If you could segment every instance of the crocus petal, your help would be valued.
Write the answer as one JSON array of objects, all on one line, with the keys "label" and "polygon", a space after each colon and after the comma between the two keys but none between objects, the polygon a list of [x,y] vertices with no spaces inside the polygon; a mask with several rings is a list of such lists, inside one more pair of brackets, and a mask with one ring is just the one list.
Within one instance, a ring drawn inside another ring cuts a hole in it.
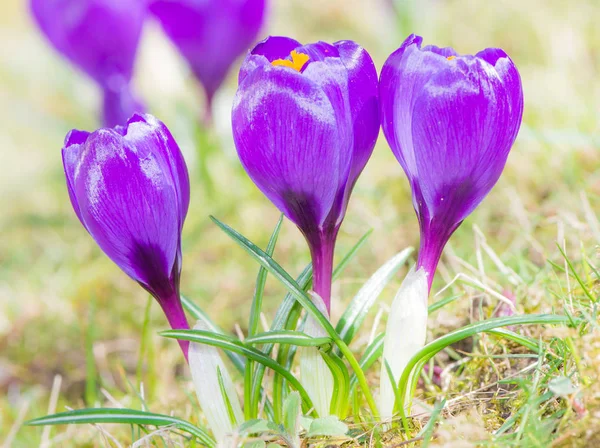
[{"label": "crocus petal", "polygon": [[422,48],[422,51],[426,52],[428,51],[442,56],[446,58],[454,57],[458,56],[458,54],[453,48],[449,47],[438,47],[434,45],[429,45]]},{"label": "crocus petal", "polygon": [[511,114],[516,122],[516,126],[514,126],[515,138],[520,126],[522,118],[524,104],[523,103],[523,95],[521,82],[519,72],[511,59],[503,50],[495,48],[489,48],[477,53],[476,57],[480,58],[484,60],[494,67],[497,73],[504,85],[511,103]]},{"label": "crocus petal", "polygon": [[[148,147],[162,164],[165,173],[168,173],[174,184],[178,199],[180,227],[182,227],[189,208],[190,196],[190,186],[188,170],[182,153],[172,135],[166,125],[152,115],[146,114],[135,114],[128,122],[129,126],[126,133],[130,139],[134,140],[141,145],[147,145]],[[133,125],[133,123],[141,123],[138,125]]]},{"label": "crocus petal", "polygon": [[258,68],[248,75],[238,89],[234,102],[232,117],[234,139],[240,159],[246,170],[257,186],[284,214],[302,229],[308,230],[322,223],[330,209],[338,187],[341,151],[339,144],[344,139],[339,135],[347,130],[337,122],[334,109],[329,99],[320,87],[303,75],[291,69],[264,66]]},{"label": "crocus petal", "polygon": [[504,167],[509,152],[518,132],[523,112],[523,96],[519,74],[511,60],[501,49],[487,49],[474,56],[457,54],[453,49],[428,46],[421,49],[422,38],[412,35],[387,60],[382,70],[380,82],[380,92],[383,130],[392,150],[406,173],[411,185],[414,205],[421,228],[421,245],[418,266],[425,267],[430,283],[444,246],[454,231],[485,197],[497,181]]},{"label": "crocus petal", "polygon": [[444,70],[433,76],[414,101],[412,134],[413,146],[420,149],[414,153],[423,203],[420,207],[426,207],[430,216],[437,216],[448,221],[449,226],[461,221],[473,211],[497,181],[503,169],[520,122],[512,119],[510,99],[502,82],[492,66],[478,58],[461,59]]},{"label": "crocus petal", "polygon": [[178,148],[162,124],[152,117],[136,115],[129,122],[127,128],[101,129],[90,134],[83,143],[84,134],[71,133],[63,150],[63,156],[68,183],[75,208],[83,224],[101,248],[121,269],[151,292],[158,298],[169,298],[176,294],[178,287],[180,259],[178,261],[181,228],[189,198],[189,188],[185,167]]},{"label": "crocus petal", "polygon": [[386,365],[389,365],[396,387],[403,372],[409,361],[424,345],[426,339],[427,321],[427,304],[428,288],[427,275],[423,269],[415,271],[413,267],[406,276],[392,303],[386,327],[384,342],[383,362],[381,367],[380,382],[379,410],[382,419],[387,420],[393,418],[393,412],[395,396]]},{"label": "crocus petal", "polygon": [[383,66],[380,77],[381,118],[383,132],[394,154],[405,171],[411,182],[417,173],[415,163],[411,128],[414,117],[412,111],[415,97],[429,80],[430,76],[442,69],[447,62],[444,58],[432,52],[423,52],[419,49],[423,38],[411,34],[405,41],[399,49],[390,56]]},{"label": "crocus petal", "polygon": [[262,25],[265,13],[265,0],[155,0],[150,4],[150,9],[160,22],[165,32],[188,62],[194,74],[203,85],[209,99],[211,98],[222,83],[230,67],[238,56],[250,47]]},{"label": "crocus petal", "polygon": [[341,60],[347,70],[348,76],[349,100],[354,128],[354,148],[348,184],[353,185],[363,169],[371,155],[376,142],[380,127],[378,96],[378,81],[376,68],[370,56],[366,50],[352,41],[347,40],[334,43],[339,52]]},{"label": "crocus petal", "polygon": [[77,216],[84,226],[85,228],[85,224],[82,219],[80,209],[74,189],[74,182],[75,170],[85,143],[91,133],[84,131],[76,130],[72,130],[66,136],[64,144],[64,148],[70,148],[67,150],[63,150],[62,153],[63,164],[66,178],[69,197],[75,212]]},{"label": "crocus petal", "polygon": [[43,32],[54,46],[77,66],[98,82],[103,87],[112,87],[128,82],[131,77],[136,53],[146,12],[145,1],[129,0],[118,1],[110,0],[31,0],[32,13]]},{"label": "crocus petal", "polygon": [[278,59],[284,59],[288,58],[291,52],[301,45],[298,41],[287,37],[277,36],[269,36],[254,47],[248,54],[241,65],[238,77],[238,84],[242,83],[247,74],[251,72],[259,66],[269,65],[274,61]]},{"label": "crocus petal", "polygon": [[310,248],[314,271],[314,287],[329,311],[332,265],[335,242],[354,183],[372,151],[379,125],[378,117],[376,72],[368,53],[349,40],[333,45],[323,42],[298,46],[296,41],[286,38],[272,37],[259,44],[246,58],[240,71],[239,84],[232,115],[234,139],[242,164],[257,186],[303,232]]},{"label": "crocus petal", "polygon": [[299,42],[291,38],[280,36],[270,36],[257,44],[251,51],[250,54],[264,56],[269,62],[273,62],[274,60],[287,58],[291,52],[302,45]]}]

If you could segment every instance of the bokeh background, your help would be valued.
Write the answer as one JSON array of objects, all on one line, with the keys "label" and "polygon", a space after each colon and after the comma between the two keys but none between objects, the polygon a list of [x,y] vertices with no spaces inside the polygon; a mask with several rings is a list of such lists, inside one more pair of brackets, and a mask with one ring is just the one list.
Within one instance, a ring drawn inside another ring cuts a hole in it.
[{"label": "bokeh background", "polygon": [[[47,413],[52,389],[59,395],[56,410],[98,404],[135,405],[142,381],[144,397],[152,411],[191,413],[187,376],[177,345],[155,335],[167,324],[157,305],[101,253],[73,214],[64,183],[60,151],[65,134],[72,128],[91,130],[98,127],[99,93],[93,83],[59,56],[34,26],[25,0],[4,0],[0,5],[0,440],[11,446],[33,447],[50,439],[57,446],[100,446],[104,443],[95,429],[56,431],[43,435],[41,429],[21,428],[23,420]],[[304,41],[353,39],[369,50],[379,70],[388,55],[411,33],[423,35],[425,43],[453,47],[461,53],[474,53],[486,47],[501,47],[513,58],[522,76],[525,98],[525,119],[502,179],[490,195],[455,235],[445,253],[434,289],[439,290],[462,271],[500,291],[511,287],[521,311],[544,311],[556,279],[547,270],[547,260],[563,263],[556,242],[575,257],[583,253],[595,262],[600,230],[595,216],[600,206],[600,3],[596,0],[414,0],[271,0],[268,21],[260,36],[283,34]],[[211,213],[263,247],[280,214],[255,188],[238,164],[230,134],[230,107],[236,84],[238,61],[215,101],[215,131],[200,138],[198,129],[204,106],[203,94],[180,57],[151,20],[145,29],[133,82],[153,113],[168,125],[186,155],[192,180],[192,203],[184,230],[182,290],[226,329],[245,329],[258,266],[208,220]],[[374,233],[333,289],[333,316],[334,320],[365,279],[398,250],[418,244],[418,231],[405,178],[381,134],[372,159],[358,183],[339,239],[337,255],[343,254],[370,228]],[[310,258],[299,232],[286,221],[275,256],[290,273],[298,274]],[[470,291],[455,307],[436,316],[435,331],[458,326],[472,319],[471,304],[478,291]],[[512,285],[495,262],[477,259],[482,238],[473,227],[477,227],[501,262],[520,274],[525,284]],[[285,291],[275,282],[268,282],[264,309],[273,312]],[[401,281],[402,272],[381,296],[383,310]],[[146,345],[142,354],[140,348],[146,317]]]}]

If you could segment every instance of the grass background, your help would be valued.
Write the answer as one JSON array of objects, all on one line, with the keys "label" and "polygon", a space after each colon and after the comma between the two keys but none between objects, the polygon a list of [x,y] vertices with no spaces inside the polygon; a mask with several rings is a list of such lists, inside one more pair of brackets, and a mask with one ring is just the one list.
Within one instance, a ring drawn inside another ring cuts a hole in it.
[{"label": "grass background", "polygon": [[[184,417],[197,414],[187,372],[176,343],[155,336],[167,323],[154,302],[149,308],[145,354],[139,353],[149,297],[102,254],[73,214],[65,188],[60,153],[63,138],[71,128],[96,129],[99,96],[93,83],[59,57],[36,30],[24,1],[6,0],[0,6],[0,391],[0,441],[9,446],[116,446],[111,436],[125,446],[137,437],[126,428],[73,427],[56,429],[22,428],[21,421],[48,413],[53,388],[58,398],[55,410],[94,404],[140,407],[140,381],[147,408]],[[596,281],[590,270],[599,263],[600,228],[595,214],[600,204],[600,26],[600,1],[512,0],[487,1],[465,0],[386,1],[382,0],[273,0],[264,34],[285,34],[302,41],[354,39],[370,51],[378,68],[411,31],[424,36],[425,43],[453,47],[462,54],[496,46],[507,50],[521,72],[525,97],[525,119],[502,179],[481,206],[458,230],[445,252],[433,290],[433,295],[461,273],[474,277],[494,291],[516,298],[518,312],[561,312],[564,307],[588,306],[574,279],[549,262],[565,265],[556,243],[563,247],[596,296]],[[198,122],[204,105],[201,92],[182,61],[154,23],[148,21],[141,46],[134,82],[152,112],[169,126],[187,157],[192,181],[192,204],[184,230],[182,292],[200,304],[222,327],[245,329],[258,266],[211,223],[207,216],[212,213],[263,247],[278,218],[278,212],[253,186],[237,162],[230,135],[229,112],[235,85],[237,64],[216,99],[215,133],[210,151],[205,143],[199,147]],[[562,329],[527,330],[571,347],[557,369],[566,374],[579,367],[575,382],[581,394],[541,407],[531,399],[545,392],[549,377],[535,383],[534,369],[517,376],[530,383],[511,388],[496,383],[538,360],[505,357],[514,347],[484,336],[453,350],[463,360],[453,368],[452,352],[436,360],[443,367],[450,367],[442,388],[426,387],[419,393],[424,400],[443,395],[455,400],[442,417],[435,444],[453,446],[481,439],[491,444],[588,446],[598,427],[596,374],[600,350],[593,334],[582,337]],[[333,320],[361,285],[386,259],[405,247],[418,245],[418,230],[405,177],[382,136],[371,160],[357,185],[339,239],[337,254],[345,253],[363,233],[372,228],[374,233],[333,289]],[[434,299],[461,293],[460,299],[430,318],[431,338],[492,313],[498,302],[494,297],[458,281]],[[310,257],[299,232],[286,221],[274,256],[290,273],[299,273]],[[512,415],[529,407],[535,420],[520,422],[521,434],[503,441],[490,436]],[[264,302],[268,321],[285,291],[269,279]],[[402,278],[404,271],[385,291],[380,303],[384,312]],[[212,195],[198,162],[202,151],[212,184]],[[368,324],[355,347],[367,342],[371,330]],[[547,365],[535,372],[554,372]],[[485,357],[495,353],[505,358]]]}]

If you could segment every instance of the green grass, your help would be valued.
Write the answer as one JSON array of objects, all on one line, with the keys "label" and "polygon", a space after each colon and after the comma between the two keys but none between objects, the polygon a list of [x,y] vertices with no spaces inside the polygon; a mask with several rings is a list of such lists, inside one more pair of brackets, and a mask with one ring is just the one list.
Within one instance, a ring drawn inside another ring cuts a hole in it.
[{"label": "green grass", "polygon": [[[491,46],[502,46],[516,62],[524,81],[525,121],[502,178],[488,198],[451,239],[439,269],[430,302],[451,302],[431,315],[429,341],[494,314],[500,295],[514,295],[519,314],[568,313],[587,322],[583,329],[531,326],[513,331],[542,345],[535,351],[498,334],[481,334],[449,346],[433,359],[445,371],[441,386],[426,380],[416,390],[415,418],[408,422],[414,445],[451,446],[458,440],[480,441],[483,446],[594,446],[600,442],[599,394],[600,346],[594,300],[598,295],[598,256],[600,203],[598,105],[600,101],[600,30],[597,25],[600,6],[595,0],[568,3],[561,0],[497,1],[458,0],[405,2],[398,21],[385,7],[386,1],[273,1],[271,33],[293,35],[302,41],[353,38],[369,49],[379,67],[410,31],[423,35],[426,43],[453,46],[463,54]],[[59,446],[116,446],[112,436],[124,446],[147,435],[138,428],[108,424],[51,428],[45,435],[42,428],[22,427],[22,421],[75,407],[121,405],[203,423],[177,343],[157,335],[167,324],[154,302],[146,316],[147,295],[105,258],[76,219],[67,198],[60,158],[60,145],[69,128],[95,128],[96,93],[92,84],[59,60],[34,29],[21,2],[14,0],[0,6],[0,139],[2,154],[0,186],[0,444],[10,438],[14,447],[38,446],[43,438]],[[237,323],[246,335],[258,267],[207,216],[215,215],[264,249],[280,215],[246,177],[236,160],[227,127],[231,97],[235,87],[235,72],[217,99],[217,122],[222,148],[207,155],[214,194],[209,196],[196,161],[197,119],[202,108],[199,90],[188,77],[182,64],[154,29],[147,29],[136,79],[154,114],[166,121],[188,157],[192,180],[192,203],[184,231],[182,291],[229,334]],[[333,322],[337,322],[350,300],[372,273],[395,253],[418,242],[418,231],[406,180],[382,137],[355,191],[339,239],[337,257],[347,252],[367,230],[374,231],[333,287]],[[296,277],[310,259],[300,234],[288,221],[283,223],[273,258]],[[351,445],[394,446],[406,441],[406,433],[351,421]],[[406,271],[404,267],[386,288],[351,345],[357,359],[367,346],[380,304],[389,304]],[[265,285],[263,309],[270,325],[287,290],[270,275]],[[565,376],[578,392],[562,396],[550,387]],[[55,375],[62,378],[56,406],[49,406]],[[163,432],[150,440],[157,446],[165,446],[169,433]],[[365,380],[376,385],[378,368],[371,368]],[[385,312],[373,335],[384,330]],[[445,398],[444,409],[434,403]]]}]

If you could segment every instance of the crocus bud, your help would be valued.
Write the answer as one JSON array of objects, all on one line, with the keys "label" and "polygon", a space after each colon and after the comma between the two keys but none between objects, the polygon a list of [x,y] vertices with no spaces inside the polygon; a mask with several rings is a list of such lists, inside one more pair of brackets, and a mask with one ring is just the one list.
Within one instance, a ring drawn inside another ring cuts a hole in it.
[{"label": "crocus bud", "polygon": [[[388,318],[384,340],[383,362],[381,366],[379,408],[382,419],[386,420],[392,418],[395,399],[394,390],[408,362],[423,346],[426,340],[427,320],[427,302],[428,290],[427,275],[422,267],[417,270],[413,268],[405,278],[392,303],[390,314]],[[386,365],[387,362],[394,377],[394,385],[392,386]]]},{"label": "crocus bud", "polygon": [[473,55],[459,55],[451,48],[421,47],[422,37],[411,35],[388,59],[382,69],[380,80],[380,93],[383,132],[392,150],[408,177],[412,190],[413,204],[419,220],[421,234],[420,251],[417,266],[427,272],[430,287],[444,246],[452,234],[466,217],[475,209],[496,183],[504,167],[510,150],[519,130],[523,112],[523,93],[519,74],[513,62],[503,50],[490,48]]},{"label": "crocus bud", "polygon": [[[136,115],[130,118],[125,127],[106,128],[90,133],[73,129],[66,137],[62,154],[69,195],[74,209],[82,224],[109,258],[128,275],[154,296],[162,308],[173,329],[189,329],[180,300],[179,283],[182,264],[181,247],[181,234],[189,203],[190,188],[187,168],[180,149],[165,125],[151,115]],[[186,356],[188,341],[179,341]]]},{"label": "crocus bud", "polygon": [[246,51],[255,41],[265,17],[265,0],[151,0],[150,10],[161,24],[166,34],[189,64],[192,71],[204,88],[207,100],[206,113],[210,119],[212,98],[222,83],[234,61]]},{"label": "crocus bud", "polygon": [[105,126],[123,125],[134,112],[143,112],[143,108],[131,91],[130,83],[137,49],[146,12],[146,2],[138,0],[31,0],[31,10],[40,28],[54,47],[75,65],[96,81],[102,90],[104,95],[103,120]]},{"label": "crocus bud", "polygon": [[[189,353],[189,365],[197,396],[200,406],[217,441],[219,447],[236,446],[229,438],[233,439],[233,434],[239,424],[243,423],[243,415],[239,399],[236,393],[235,388],[228,371],[217,348],[197,343],[191,343]],[[207,331],[211,329],[199,320],[193,329]],[[229,405],[234,415],[229,415]]]},{"label": "crocus bud", "polygon": [[372,153],[379,130],[377,79],[375,67],[368,53],[353,41],[342,41],[331,44],[320,42],[303,46],[293,39],[282,37],[270,37],[260,43],[248,54],[240,70],[238,90],[234,100],[232,119],[234,141],[242,164],[256,185],[303,233],[310,247],[314,270],[314,289],[323,300],[329,312],[333,253],[337,233],[342,222],[353,186]]}]

